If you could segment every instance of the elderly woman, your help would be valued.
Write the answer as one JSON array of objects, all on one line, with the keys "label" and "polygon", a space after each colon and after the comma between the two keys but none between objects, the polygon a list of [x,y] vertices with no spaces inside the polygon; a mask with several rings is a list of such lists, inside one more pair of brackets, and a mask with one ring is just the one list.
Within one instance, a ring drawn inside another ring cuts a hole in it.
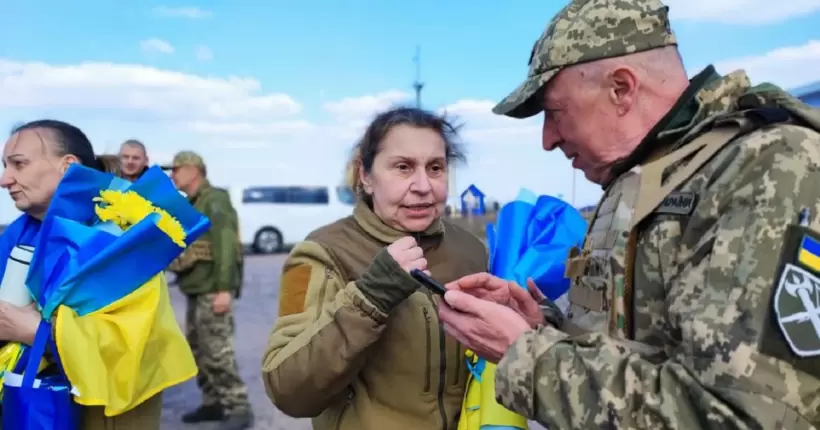
[{"label": "elderly woman", "polygon": [[456,129],[444,119],[419,109],[400,108],[377,115],[356,147],[350,184],[360,197],[352,215],[315,231],[293,249],[284,265],[280,286],[279,319],[271,334],[263,362],[263,378],[269,397],[280,410],[293,417],[313,417],[313,429],[456,429],[464,393],[467,371],[463,347],[446,335],[437,317],[437,298],[408,274],[413,269],[425,270],[442,284],[487,269],[486,247],[476,236],[442,218],[448,190],[448,167],[456,160],[465,158],[454,141]]},{"label": "elderly woman", "polygon": [[[50,120],[41,120],[22,125],[15,130],[3,148],[2,159],[4,169],[0,178],[0,186],[8,191],[16,207],[36,221],[25,227],[31,230],[39,230],[39,221],[43,220],[50,202],[61,179],[71,164],[76,163],[102,170],[103,165],[94,153],[91,143],[81,130],[66,123]],[[160,393],[129,411],[114,417],[105,417],[103,407],[84,407],[81,428],[85,430],[108,429],[159,429],[162,403]],[[42,316],[33,305],[22,307],[0,300],[0,340],[18,342],[31,346]],[[54,372],[56,367],[53,363],[42,372]],[[0,279],[4,278],[5,273],[0,273]],[[31,243],[22,243],[16,245],[31,245]]]}]

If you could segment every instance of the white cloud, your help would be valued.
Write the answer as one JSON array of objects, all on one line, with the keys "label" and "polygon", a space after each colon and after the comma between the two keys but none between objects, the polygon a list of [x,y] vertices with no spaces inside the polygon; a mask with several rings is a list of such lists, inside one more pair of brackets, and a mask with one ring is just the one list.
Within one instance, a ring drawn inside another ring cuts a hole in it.
[{"label": "white cloud", "polygon": [[751,80],[756,83],[765,81],[774,83],[786,89],[792,89],[804,84],[820,79],[820,40],[811,40],[801,45],[784,47],[773,50],[761,55],[736,58],[715,63],[715,66],[720,73],[728,73],[737,69],[745,69]]},{"label": "white cloud", "polygon": [[149,53],[172,54],[175,50],[174,48],[169,42],[156,38],[140,41],[140,47],[143,52]]},{"label": "white cloud", "polygon": [[195,51],[196,58],[202,61],[209,61],[213,60],[214,56],[213,52],[209,46],[201,45],[196,48],[196,53]]},{"label": "white cloud", "polygon": [[200,76],[137,65],[88,62],[72,65],[52,65],[36,62],[19,62],[0,59],[0,108],[29,108],[46,109],[57,108],[91,112],[116,111],[120,118],[156,121],[171,121],[196,127],[196,122],[208,122],[214,127],[230,127],[224,124],[255,122],[269,123],[300,113],[302,106],[286,94],[260,92],[260,82],[252,78],[232,77],[221,78]]},{"label": "white cloud", "polygon": [[391,90],[372,95],[357,97],[347,97],[337,101],[324,103],[322,107],[340,120],[346,120],[354,118],[359,119],[367,119],[377,112],[385,109],[397,104],[406,102],[410,96],[408,93],[397,90]]},{"label": "white cloud", "polygon": [[158,6],[153,9],[153,13],[159,16],[194,19],[200,19],[212,17],[212,11],[202,9],[198,7],[180,7]]},{"label": "white cloud", "polygon": [[[137,137],[146,142],[153,162],[168,162],[177,150],[196,149],[209,161],[209,173],[217,184],[228,185],[289,181],[310,183],[339,181],[350,149],[374,113],[394,105],[412,102],[412,95],[400,90],[388,90],[374,94],[325,102],[306,114],[300,104],[287,94],[262,92],[259,81],[246,77],[214,77],[193,75],[137,65],[88,62],[70,65],[54,65],[37,62],[23,62],[0,59],[0,126],[7,127],[19,120],[49,116],[74,122],[86,131],[101,151],[114,151],[125,138]],[[489,195],[503,201],[514,198],[521,186],[538,193],[561,194],[572,199],[573,171],[561,153],[547,153],[541,149],[541,116],[525,120],[515,120],[491,114],[495,100],[461,99],[440,108],[465,125],[462,134],[469,156],[468,165],[455,171],[457,189],[461,190],[473,182]],[[754,82],[768,80],[789,88],[817,79],[815,71],[820,70],[820,41],[810,41],[802,45],[786,47],[756,56],[719,61],[715,66],[724,73],[740,67],[746,69]],[[575,173],[575,201],[578,205],[594,203],[601,194],[600,188],[586,181],[581,173]],[[0,193],[0,222],[11,216],[6,195]],[[328,119],[319,122],[323,112]]]},{"label": "white cloud", "polygon": [[767,23],[781,22],[787,19],[820,11],[820,0],[790,0],[778,2],[773,2],[766,0],[669,0],[665,2],[670,8],[670,17],[674,20],[687,20],[733,24],[757,25]]}]

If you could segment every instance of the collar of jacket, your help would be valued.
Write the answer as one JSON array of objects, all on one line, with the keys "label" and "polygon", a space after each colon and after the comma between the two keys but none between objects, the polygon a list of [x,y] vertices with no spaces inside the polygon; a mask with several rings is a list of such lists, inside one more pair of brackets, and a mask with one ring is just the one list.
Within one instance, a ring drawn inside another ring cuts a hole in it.
[{"label": "collar of jacket", "polygon": [[381,242],[390,244],[403,237],[408,236],[414,236],[419,244],[430,239],[440,238],[444,232],[444,226],[441,219],[436,219],[424,232],[407,232],[396,229],[384,223],[365,202],[358,202],[354,209],[353,216],[358,225],[367,233]]},{"label": "collar of jacket", "polygon": [[189,197],[189,201],[192,202],[196,201],[199,196],[208,189],[212,187],[210,183],[207,179],[203,179],[203,181],[194,193],[190,196]]},{"label": "collar of jacket", "polygon": [[701,109],[701,104],[697,94],[712,84],[720,81],[721,77],[711,64],[690,80],[690,84],[671,109],[651,130],[631,154],[612,166],[609,180],[601,186],[604,190],[617,178],[631,169],[647,160],[660,148],[682,136],[693,124],[695,118]]}]

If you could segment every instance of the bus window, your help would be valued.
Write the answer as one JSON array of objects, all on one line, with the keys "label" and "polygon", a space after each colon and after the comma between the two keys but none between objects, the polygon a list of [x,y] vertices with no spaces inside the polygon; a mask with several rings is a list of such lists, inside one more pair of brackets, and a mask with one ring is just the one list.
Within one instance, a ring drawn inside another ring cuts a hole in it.
[{"label": "bus window", "polygon": [[336,189],[338,200],[343,204],[352,206],[356,204],[356,196],[350,187],[346,186],[338,186]]},{"label": "bus window", "polygon": [[298,204],[325,205],[329,204],[329,193],[327,187],[308,187],[292,186],[290,187],[253,187],[244,190],[242,202],[246,204],[253,203],[278,204]]},{"label": "bus window", "polygon": [[291,187],[289,195],[289,203],[300,204],[329,204],[329,195],[327,187]]},{"label": "bus window", "polygon": [[242,203],[288,203],[288,195],[287,190],[281,187],[254,187],[252,188],[244,189]]}]

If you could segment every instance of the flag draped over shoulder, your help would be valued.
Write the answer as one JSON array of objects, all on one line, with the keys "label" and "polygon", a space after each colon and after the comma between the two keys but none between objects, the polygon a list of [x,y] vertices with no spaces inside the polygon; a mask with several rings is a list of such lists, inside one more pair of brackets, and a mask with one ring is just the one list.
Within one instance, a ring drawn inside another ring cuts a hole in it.
[{"label": "flag draped over shoulder", "polygon": [[74,400],[84,406],[104,406],[105,415],[114,416],[126,412],[161,391],[195,376],[197,371],[192,354],[174,315],[163,270],[189,245],[210,227],[210,221],[197,211],[177,191],[166,175],[156,166],[149,169],[137,182],[133,183],[78,165],[72,165],[61,180],[41,227],[26,283],[46,319],[54,319],[56,344],[66,375],[79,394]]},{"label": "flag draped over shoulder", "polygon": [[[506,280],[514,281],[525,289],[528,277],[532,279],[544,295],[553,300],[565,294],[569,287],[569,280],[564,277],[566,259],[571,248],[582,244],[586,229],[586,222],[578,211],[562,200],[549,196],[538,197],[527,191],[522,191],[516,200],[503,206],[498,214],[495,226],[491,224],[487,226],[487,238],[490,255],[489,267],[492,274]],[[495,365],[477,356],[471,351],[467,351],[467,360],[470,371],[458,430],[527,429],[528,425],[526,418],[508,410],[496,402],[494,382],[495,376]]]}]

